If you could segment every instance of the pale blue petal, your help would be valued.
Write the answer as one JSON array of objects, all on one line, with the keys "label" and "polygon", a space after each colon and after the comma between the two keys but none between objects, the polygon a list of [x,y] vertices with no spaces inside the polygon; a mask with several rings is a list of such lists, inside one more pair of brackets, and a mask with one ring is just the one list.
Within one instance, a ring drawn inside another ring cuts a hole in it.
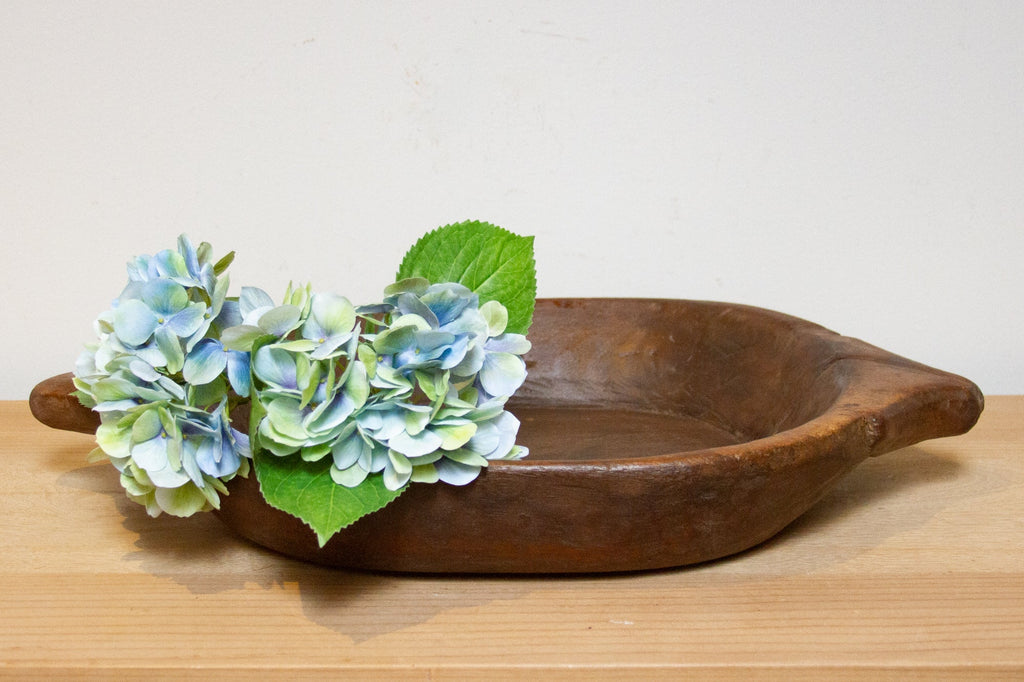
[{"label": "pale blue petal", "polygon": [[426,305],[432,310],[438,320],[439,326],[443,326],[456,320],[463,312],[468,307],[476,308],[478,299],[477,295],[463,285],[455,283],[433,284],[421,298]]},{"label": "pale blue petal", "polygon": [[237,351],[229,351],[227,354],[227,375],[232,388],[239,397],[248,397],[251,389],[250,354]]},{"label": "pale blue petal", "polygon": [[459,364],[452,368],[452,374],[461,377],[470,377],[476,375],[482,367],[485,357],[485,351],[480,345],[474,345],[469,350]]},{"label": "pale blue petal", "polygon": [[354,412],[355,406],[351,398],[346,393],[338,393],[331,401],[324,410],[319,413],[306,425],[309,431],[322,434],[338,426]]},{"label": "pale blue petal", "polygon": [[520,421],[510,412],[502,412],[498,417],[489,423],[497,427],[500,438],[498,443],[490,453],[481,453],[488,459],[501,459],[506,458],[513,449],[520,425]]},{"label": "pale blue petal", "polygon": [[[314,294],[311,301],[310,319],[315,321],[317,325],[329,335],[343,334],[352,331],[356,321],[355,309],[347,298],[333,294]],[[314,338],[309,335],[305,338]]]},{"label": "pale blue petal", "polygon": [[177,488],[185,484],[190,480],[187,474],[183,471],[177,471],[173,469],[168,465],[164,468],[155,470],[151,470],[147,469],[146,472],[152,483],[159,488],[170,489]]},{"label": "pale blue petal", "polygon": [[166,326],[178,336],[184,338],[195,334],[204,323],[205,319],[206,305],[203,303],[191,304],[179,312],[174,314],[167,319]]},{"label": "pale blue petal", "polygon": [[487,393],[494,396],[510,396],[522,385],[526,376],[525,362],[518,356],[507,353],[489,352],[486,356],[479,374],[480,384]]},{"label": "pale blue petal", "polygon": [[389,460],[382,473],[382,479],[386,488],[391,491],[395,491],[400,489],[407,484],[411,476],[411,465],[407,471],[399,472],[394,465],[393,461]]},{"label": "pale blue petal", "polygon": [[215,319],[215,321],[220,328],[226,328],[242,324],[242,316],[240,312],[238,301],[230,300],[225,300],[222,305],[219,313]]},{"label": "pale blue petal", "polygon": [[297,390],[297,378],[295,361],[287,351],[276,349],[271,346],[263,346],[258,349],[253,360],[253,370],[255,375],[266,383],[276,387]]},{"label": "pale blue petal", "polygon": [[341,438],[333,445],[331,450],[335,467],[340,470],[344,470],[356,464],[363,455],[368,453],[370,446],[363,439],[356,430],[353,430],[349,436]]},{"label": "pale blue petal", "polygon": [[402,293],[397,298],[397,307],[402,314],[413,314],[423,318],[432,329],[437,329],[440,325],[437,315],[418,297],[411,293]]},{"label": "pale blue petal", "polygon": [[201,385],[209,383],[218,377],[224,370],[227,364],[227,353],[219,342],[213,339],[204,339],[195,346],[185,359],[183,370],[183,375],[186,381],[194,385]]},{"label": "pale blue petal", "polygon": [[255,287],[242,287],[240,296],[238,301],[240,312],[243,318],[247,316],[256,309],[263,308],[272,308],[274,305],[273,299],[263,290]]},{"label": "pale blue petal", "polygon": [[241,460],[228,443],[223,442],[218,446],[216,439],[211,438],[206,440],[196,453],[196,460],[202,471],[211,476],[219,478],[235,473],[238,469]]},{"label": "pale blue petal", "polygon": [[155,343],[151,342],[149,344],[135,349],[131,352],[140,359],[155,367],[164,367],[167,363],[165,356],[159,349]]},{"label": "pale blue petal", "polygon": [[122,301],[114,311],[114,331],[118,338],[125,343],[134,346],[140,346],[149,340],[158,325],[157,318],[143,301],[133,299]]},{"label": "pale blue petal", "polygon": [[240,457],[251,458],[251,450],[250,439],[248,435],[232,427],[230,431],[233,441],[235,450]]},{"label": "pale blue petal", "polygon": [[440,481],[451,485],[460,486],[465,485],[475,480],[479,475],[481,467],[463,464],[445,458],[434,463]]},{"label": "pale blue petal", "polygon": [[210,442],[213,440],[209,438],[203,438],[199,445],[183,443],[181,458],[182,469],[192,482],[201,488],[205,485],[203,479],[202,472],[197,461],[198,452],[205,448],[212,448]]},{"label": "pale blue petal", "polygon": [[475,453],[485,457],[497,449],[501,441],[501,436],[497,424],[487,422],[477,424],[477,428],[476,432],[469,440],[466,444],[465,448]]},{"label": "pale blue petal", "polygon": [[531,343],[521,334],[506,333],[488,340],[484,347],[489,351],[511,353],[517,355],[523,355],[531,349]]},{"label": "pale blue petal", "polygon": [[470,339],[464,335],[458,338],[448,347],[444,350],[439,358],[442,369],[451,369],[459,365],[466,356]]},{"label": "pale blue petal", "polygon": [[339,485],[350,488],[357,487],[365,481],[368,475],[368,471],[358,466],[352,466],[345,469],[341,470],[333,465],[330,470],[330,474],[333,481]]},{"label": "pale blue petal", "polygon": [[157,316],[170,316],[186,307],[188,303],[188,297],[184,287],[168,279],[156,279],[148,282],[143,286],[142,295],[143,300]]},{"label": "pale blue petal", "polygon": [[386,442],[398,434],[404,432],[405,426],[405,420],[403,411],[399,409],[392,409],[381,414],[382,422],[380,427],[374,435],[378,441]]},{"label": "pale blue petal", "polygon": [[148,472],[162,469],[168,466],[167,436],[161,433],[155,437],[132,446],[130,452],[132,457],[137,464]]},{"label": "pale blue petal", "polygon": [[388,447],[408,457],[418,457],[431,453],[441,447],[443,438],[429,430],[422,431],[414,436],[403,430],[388,440]]},{"label": "pale blue petal", "polygon": [[337,350],[341,346],[352,339],[354,337],[352,333],[346,333],[327,337],[323,343],[319,344],[316,348],[310,355],[311,359],[318,360],[326,358]]},{"label": "pale blue petal", "polygon": [[179,400],[183,401],[185,398],[185,392],[184,388],[168,377],[161,376],[158,380],[159,386]]},{"label": "pale blue petal", "polygon": [[133,375],[144,381],[151,382],[156,382],[163,376],[154,368],[148,363],[138,359],[133,359],[129,364],[129,368]]},{"label": "pale blue petal", "polygon": [[183,233],[178,237],[178,250],[184,260],[185,265],[188,272],[194,275],[198,274],[200,266],[196,250],[187,235]]},{"label": "pale blue petal", "polygon": [[298,307],[291,305],[283,305],[272,309],[261,315],[257,323],[257,325],[268,333],[280,337],[285,335],[295,327],[301,315],[301,311]]},{"label": "pale blue petal", "polygon": [[255,326],[242,324],[224,329],[221,334],[220,339],[221,343],[226,347],[232,350],[243,352],[249,352],[254,344],[255,341],[266,334],[261,328]]},{"label": "pale blue petal", "polygon": [[377,473],[382,472],[390,461],[387,453],[388,451],[386,447],[380,446],[373,449],[371,454],[370,473]]}]

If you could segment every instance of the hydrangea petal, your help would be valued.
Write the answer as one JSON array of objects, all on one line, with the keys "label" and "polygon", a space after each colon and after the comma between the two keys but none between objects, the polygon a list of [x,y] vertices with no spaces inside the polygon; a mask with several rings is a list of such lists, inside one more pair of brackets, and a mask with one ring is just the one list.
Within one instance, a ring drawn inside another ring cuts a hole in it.
[{"label": "hydrangea petal", "polygon": [[148,363],[138,359],[133,359],[129,364],[129,368],[133,375],[144,381],[151,382],[156,382],[163,376],[154,368]]},{"label": "hydrangea petal", "polygon": [[249,352],[257,339],[266,335],[266,332],[258,326],[238,324],[238,325],[229,327],[223,330],[221,334],[221,343],[228,349],[241,352]]},{"label": "hydrangea petal", "polygon": [[495,300],[490,300],[480,306],[479,310],[480,314],[487,323],[489,337],[496,337],[502,334],[507,326],[508,320],[508,311],[501,303]]},{"label": "hydrangea petal", "polygon": [[445,457],[449,460],[469,466],[478,467],[484,467],[488,466],[488,461],[479,455],[466,449],[459,449],[446,453]]},{"label": "hydrangea petal", "polygon": [[486,355],[485,349],[478,345],[471,346],[465,355],[458,365],[451,369],[453,375],[463,377],[470,377],[479,373],[483,365]]},{"label": "hydrangea petal", "polygon": [[256,377],[268,384],[276,387],[298,390],[296,365],[293,357],[286,351],[270,346],[262,346],[257,351],[253,360],[253,371]]},{"label": "hydrangea petal", "polygon": [[114,330],[118,338],[125,343],[134,346],[139,346],[149,340],[158,326],[157,318],[145,303],[139,300],[134,299],[121,302],[114,311]]},{"label": "hydrangea petal", "polygon": [[393,450],[389,450],[388,455],[390,463],[390,467],[400,474],[410,474],[412,470],[412,465],[407,457]]},{"label": "hydrangea petal", "polygon": [[439,476],[436,467],[432,462],[427,464],[419,465],[414,466],[412,473],[409,480],[414,483],[421,483],[432,484],[439,481]]},{"label": "hydrangea petal", "polygon": [[156,409],[149,409],[144,412],[132,423],[131,430],[131,435],[133,443],[138,443],[151,440],[159,435],[163,429],[159,414]]},{"label": "hydrangea petal", "polygon": [[425,430],[414,436],[403,430],[388,441],[388,447],[408,457],[418,457],[437,450],[443,442],[441,437],[429,430]]},{"label": "hydrangea petal", "polygon": [[130,456],[131,434],[131,429],[119,427],[115,422],[105,422],[98,427],[96,433],[96,441],[100,448],[112,458],[126,458]]},{"label": "hydrangea petal", "polygon": [[483,456],[485,456],[497,449],[501,442],[501,435],[496,424],[489,422],[484,422],[477,425],[476,433],[472,436],[465,445],[466,449]]},{"label": "hydrangea petal", "polygon": [[207,504],[206,497],[193,485],[182,485],[172,488],[158,487],[155,492],[155,501],[162,510],[173,516],[186,517],[202,510]]},{"label": "hydrangea petal", "polygon": [[197,450],[195,456],[197,464],[202,471],[210,476],[219,477],[232,474],[239,468],[240,460],[238,456],[230,446],[224,448],[225,444],[219,443],[214,439],[208,439]]},{"label": "hydrangea petal", "polygon": [[142,299],[156,315],[170,316],[185,308],[188,303],[188,296],[184,287],[177,283],[168,279],[157,279],[147,282],[142,288]]},{"label": "hydrangea petal", "polygon": [[478,296],[462,284],[453,283],[432,284],[425,293],[421,296],[421,300],[431,309],[436,316],[439,326],[444,326],[456,320],[467,307],[477,307]]},{"label": "hydrangea petal", "polygon": [[503,459],[507,458],[515,447],[515,442],[520,426],[520,421],[511,412],[502,412],[500,415],[489,423],[497,427],[500,438],[496,446],[489,452],[480,452],[488,459]]},{"label": "hydrangea petal", "polygon": [[349,488],[353,488],[358,486],[365,481],[369,473],[368,471],[358,466],[352,466],[346,469],[341,470],[332,465],[330,471],[330,475],[333,481],[338,484]]},{"label": "hydrangea petal", "polygon": [[331,450],[335,467],[340,470],[344,470],[356,464],[360,458],[370,447],[354,429],[349,436],[343,437],[336,441]]},{"label": "hydrangea petal", "polygon": [[183,338],[191,336],[197,332],[205,323],[208,325],[208,321],[205,317],[206,309],[205,303],[195,303],[187,306],[167,319],[166,326],[178,336]]},{"label": "hydrangea petal", "polygon": [[278,398],[271,401],[266,405],[267,417],[276,432],[301,442],[308,438],[308,433],[303,425],[303,415],[299,407],[299,401],[285,398]]},{"label": "hydrangea petal", "polygon": [[410,466],[408,472],[401,472],[396,469],[389,460],[388,464],[382,472],[382,479],[385,486],[388,490],[394,491],[399,490],[408,483],[411,476],[412,469]]},{"label": "hydrangea petal", "polygon": [[131,447],[131,457],[138,465],[149,472],[158,471],[168,466],[168,453],[167,436],[161,434],[142,442],[138,442]]},{"label": "hydrangea petal", "polygon": [[300,309],[292,305],[283,305],[272,309],[262,314],[259,318],[257,325],[266,332],[275,336],[282,337],[294,328],[300,319],[301,313]]},{"label": "hydrangea petal", "polygon": [[268,293],[261,289],[256,287],[242,286],[238,304],[240,313],[243,318],[248,317],[250,313],[261,308],[273,308],[274,302]]},{"label": "hydrangea petal", "polygon": [[478,429],[477,423],[467,422],[462,424],[437,426],[431,428],[441,439],[441,449],[448,451],[460,448],[464,445],[474,436]]},{"label": "hydrangea petal", "polygon": [[517,355],[522,355],[526,353],[531,349],[532,345],[523,335],[510,333],[501,335],[490,339],[486,342],[485,347],[488,351],[502,352],[511,353]]},{"label": "hydrangea petal", "polygon": [[184,379],[192,385],[203,385],[212,381],[223,372],[227,364],[227,352],[219,342],[213,339],[204,339],[195,346],[185,359],[183,370]]},{"label": "hydrangea petal", "polygon": [[411,293],[402,293],[397,298],[397,308],[404,314],[409,314],[418,316],[425,320],[431,329],[438,329],[440,325],[438,318],[428,305],[427,305],[417,296]]},{"label": "hydrangea petal", "polygon": [[181,371],[184,363],[184,353],[182,349],[180,339],[171,330],[164,328],[158,328],[154,335],[157,347],[165,360],[166,366],[168,371],[173,374]]},{"label": "hydrangea petal", "polygon": [[[332,294],[313,294],[309,320],[315,321],[315,325],[330,335],[340,334],[350,332],[355,325],[356,319],[355,308],[347,298]],[[309,335],[305,338],[314,338]]]},{"label": "hydrangea petal", "polygon": [[479,475],[481,468],[476,466],[466,465],[447,458],[438,461],[434,464],[438,474],[439,480],[450,485],[460,486],[465,485],[475,480]]},{"label": "hydrangea petal", "polygon": [[251,389],[250,354],[231,350],[227,354],[227,373],[230,384],[235,393],[241,397],[249,397]]},{"label": "hydrangea petal", "polygon": [[495,352],[486,354],[479,376],[480,384],[487,393],[494,396],[510,396],[522,385],[526,376],[525,362],[518,356],[508,353]]},{"label": "hydrangea petal", "polygon": [[190,482],[189,477],[184,472],[168,467],[156,470],[147,470],[146,472],[152,484],[159,488],[176,488],[184,485]]},{"label": "hydrangea petal", "polygon": [[215,318],[214,322],[224,329],[242,324],[242,318],[239,307],[238,301],[232,300],[225,300]]}]

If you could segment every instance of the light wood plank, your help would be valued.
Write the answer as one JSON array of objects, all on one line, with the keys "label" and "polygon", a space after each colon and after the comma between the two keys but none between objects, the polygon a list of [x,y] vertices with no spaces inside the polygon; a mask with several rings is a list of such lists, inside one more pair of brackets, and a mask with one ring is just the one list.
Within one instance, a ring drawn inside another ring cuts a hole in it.
[{"label": "light wood plank", "polygon": [[84,463],[92,438],[38,426],[22,401],[0,404],[0,676],[16,678],[176,679],[194,677],[312,679],[343,671],[352,679],[521,679],[540,675],[556,679],[618,679],[630,672],[641,678],[762,679],[1021,678],[1024,674],[1024,397],[991,397],[979,425],[967,436],[924,443],[862,464],[813,509],[774,540],[743,555],[691,568],[632,575],[522,578],[377,575],[326,569],[286,559],[236,538],[212,516],[152,519],[123,497],[112,467]]}]

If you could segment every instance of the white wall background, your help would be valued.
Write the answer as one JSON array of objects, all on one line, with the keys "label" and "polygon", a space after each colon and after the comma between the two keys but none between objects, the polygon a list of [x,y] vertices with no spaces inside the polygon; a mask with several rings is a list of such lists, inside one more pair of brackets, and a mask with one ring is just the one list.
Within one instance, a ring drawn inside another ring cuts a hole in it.
[{"label": "white wall background", "polygon": [[1024,2],[879,2],[530,2],[70,2],[0,1],[0,225],[3,253],[0,329],[0,399],[24,399],[36,381],[70,369],[95,317],[121,289],[127,258],[172,246],[179,231],[239,254],[231,279],[280,293],[291,278],[369,302],[388,281],[408,245],[434,226],[472,216],[536,237],[541,296],[647,296],[728,300],[782,310],[975,380],[986,393],[1024,393],[1024,273]]}]

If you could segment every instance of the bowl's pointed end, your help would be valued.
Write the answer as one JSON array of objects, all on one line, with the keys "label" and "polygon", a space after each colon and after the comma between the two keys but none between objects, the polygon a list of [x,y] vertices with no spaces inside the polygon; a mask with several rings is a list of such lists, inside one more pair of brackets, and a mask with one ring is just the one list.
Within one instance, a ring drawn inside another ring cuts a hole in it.
[{"label": "bowl's pointed end", "polygon": [[99,415],[83,406],[74,395],[73,373],[66,373],[51,377],[34,386],[29,398],[29,406],[34,417],[45,425],[56,429],[74,431],[84,433],[94,433],[100,424]]}]

